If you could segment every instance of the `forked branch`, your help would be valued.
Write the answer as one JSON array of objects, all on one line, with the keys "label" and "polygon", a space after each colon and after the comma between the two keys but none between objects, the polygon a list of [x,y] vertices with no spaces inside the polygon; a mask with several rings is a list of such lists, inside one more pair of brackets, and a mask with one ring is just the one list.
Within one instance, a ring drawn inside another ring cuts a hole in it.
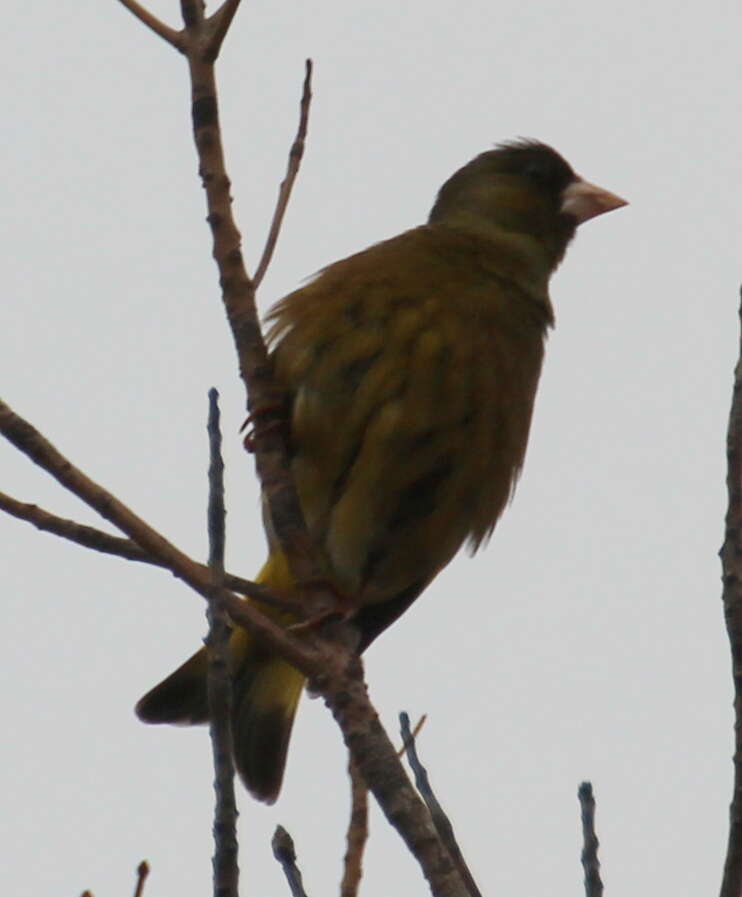
[{"label": "forked branch", "polygon": [[58,480],[61,484],[125,533],[137,544],[205,598],[217,594],[234,623],[244,627],[272,651],[282,656],[311,679],[315,688],[320,691],[342,730],[345,742],[365,780],[392,825],[397,829],[416,858],[437,897],[466,897],[466,892],[430,821],[428,812],[403,771],[394,747],[386,734],[368,697],[360,661],[346,645],[349,627],[339,625],[331,642],[304,634],[301,640],[276,625],[253,606],[228,590],[214,585],[208,568],[192,560],[135,514],[113,495],[80,471],[31,425],[0,400],[0,432],[21,451]]},{"label": "forked branch", "polygon": [[[203,596],[219,600],[232,619],[310,678],[334,714],[358,769],[389,819],[418,861],[436,897],[465,897],[466,889],[436,833],[427,810],[408,779],[367,695],[360,661],[349,646],[357,636],[347,625],[335,626],[330,639],[304,633],[300,639],[278,627],[247,602],[215,582],[206,567],[193,561],[112,495],[71,464],[27,422],[0,403],[0,429],[7,438],[136,543],[147,555],[157,560]],[[256,465],[273,530],[296,582],[304,585],[302,598],[310,614],[334,604],[334,596],[327,591],[293,483],[287,440],[287,427],[275,426],[285,412],[285,399],[273,380],[271,364],[258,322],[254,281],[247,273],[242,256],[241,237],[233,217],[230,184],[225,167],[213,65],[238,5],[238,0],[227,0],[211,18],[205,18],[201,0],[180,0],[184,28],[176,33],[133,0],[120,0],[140,21],[186,56],[190,74],[193,131],[212,235],[212,254],[217,264],[223,302],[237,351],[240,374],[248,391],[248,409],[254,422],[253,441]],[[307,66],[299,127],[266,246],[261,276],[270,258],[301,157],[311,94],[311,64]]]}]

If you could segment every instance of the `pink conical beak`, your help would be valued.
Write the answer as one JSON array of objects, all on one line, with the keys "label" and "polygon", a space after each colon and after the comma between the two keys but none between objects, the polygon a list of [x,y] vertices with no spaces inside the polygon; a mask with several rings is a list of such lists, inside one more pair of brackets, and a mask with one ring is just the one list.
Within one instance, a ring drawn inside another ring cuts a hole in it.
[{"label": "pink conical beak", "polygon": [[561,211],[569,214],[575,217],[579,224],[599,215],[627,205],[627,201],[618,196],[579,177],[567,186],[563,192]]}]

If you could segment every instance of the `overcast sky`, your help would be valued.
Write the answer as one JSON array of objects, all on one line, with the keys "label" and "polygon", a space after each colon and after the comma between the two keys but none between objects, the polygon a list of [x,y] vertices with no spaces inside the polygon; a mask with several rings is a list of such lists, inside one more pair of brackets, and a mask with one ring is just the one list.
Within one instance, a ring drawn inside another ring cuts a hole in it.
[{"label": "overcast sky", "polygon": [[[742,11],[736,3],[465,2],[282,3],[248,0],[236,19],[218,68],[227,162],[248,263],[259,254],[295,127],[305,56],[317,65],[308,149],[273,266],[260,293],[263,310],[322,265],[424,221],[438,187],[455,169],[497,141],[523,135],[549,141],[586,177],[628,198],[631,206],[584,225],[551,286],[558,324],[549,341],[525,470],[513,504],[479,556],[457,558],[408,614],[366,656],[371,695],[392,733],[399,709],[429,718],[418,745],[484,894],[580,894],[578,783],[594,781],[604,877],[611,893],[713,894],[720,880],[732,779],[732,690],[716,553],[723,536],[725,426],[737,347],[742,131],[738,121]],[[255,573],[265,553],[252,460],[239,447],[244,399],[221,306],[191,132],[184,61],[112,0],[81,0],[74,4],[16,4],[6,10],[3,66],[3,310],[0,325],[0,393],[76,463],[187,552],[205,558],[206,391],[221,390],[228,486],[228,567],[245,576]],[[136,698],[196,648],[205,630],[203,602],[163,572],[91,553],[0,516],[2,595],[3,828],[0,888],[12,895],[129,894],[141,858],[153,865],[146,895],[209,893],[212,776],[206,731],[144,727],[132,714]],[[301,701],[283,792],[272,809],[239,792],[244,896],[288,894],[268,842],[278,821],[293,834],[309,895],[334,894],[339,880],[348,797],[340,735],[320,701]],[[363,893],[421,895],[428,892],[416,866],[374,807]],[[94,525],[98,519],[4,442],[0,449],[0,489]],[[157,0],[154,10],[177,25],[176,0]]]}]

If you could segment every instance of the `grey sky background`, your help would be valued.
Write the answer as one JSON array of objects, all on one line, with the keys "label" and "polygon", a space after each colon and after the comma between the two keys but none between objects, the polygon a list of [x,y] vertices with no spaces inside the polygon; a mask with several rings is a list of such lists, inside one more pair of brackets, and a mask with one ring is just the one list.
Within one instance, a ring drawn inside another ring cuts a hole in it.
[{"label": "grey sky background", "polygon": [[[716,553],[723,536],[725,427],[737,346],[742,133],[737,122],[742,14],[737,4],[543,2],[277,3],[249,0],[237,17],[218,68],[224,136],[237,216],[251,267],[259,254],[295,128],[304,57],[316,61],[315,94],[307,152],[275,260],[260,295],[263,310],[322,265],[424,221],[439,185],[459,166],[497,141],[523,135],[549,141],[585,176],[629,199],[631,206],[583,226],[551,288],[558,322],[549,342],[526,466],[517,494],[486,551],[455,560],[417,604],[366,656],[372,698],[393,733],[399,709],[429,716],[419,747],[484,893],[580,894],[578,782],[589,777],[596,788],[604,877],[611,893],[712,894],[720,881],[732,771],[732,692]],[[4,295],[0,342],[2,395],[82,468],[193,556],[205,557],[206,392],[212,384],[221,390],[228,471],[228,567],[243,576],[255,573],[265,553],[252,462],[239,448],[244,401],[220,301],[190,131],[186,70],[182,60],[116,3],[86,0],[69,6],[21,4],[8,11],[3,57]],[[195,649],[204,632],[203,602],[161,571],[100,557],[0,516],[2,590],[3,829],[0,886],[6,895],[129,894],[138,860],[153,864],[146,894],[206,894],[210,881],[212,773],[206,731],[143,727],[131,711],[138,696]],[[309,894],[333,894],[339,881],[348,796],[340,734],[319,701],[302,700],[280,802],[268,809],[240,793],[243,895],[287,894],[268,842],[278,821],[294,835]],[[415,865],[374,808],[364,894],[427,894]],[[4,443],[0,448],[1,489],[93,525],[97,519]],[[177,3],[160,0],[151,8],[177,24]]]}]

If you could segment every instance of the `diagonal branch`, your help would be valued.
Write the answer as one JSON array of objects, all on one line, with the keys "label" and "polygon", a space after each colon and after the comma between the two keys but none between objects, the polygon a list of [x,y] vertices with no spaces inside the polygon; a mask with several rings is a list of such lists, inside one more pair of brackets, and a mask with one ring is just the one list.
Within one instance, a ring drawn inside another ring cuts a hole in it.
[{"label": "diagonal branch", "polygon": [[206,585],[196,569],[196,565],[110,493],[105,490],[72,464],[35,428],[0,400],[0,431],[12,444],[55,478],[66,489],[79,497],[103,517],[128,534],[144,549],[167,563],[172,569],[177,565],[188,578]]},{"label": "diagonal branch", "polygon": [[0,509],[14,517],[31,523],[39,530],[54,534],[84,547],[130,560],[161,565],[135,543],[128,539],[112,535],[96,528],[57,516],[35,504],[22,502],[0,491]]},{"label": "diagonal branch", "polygon": [[391,824],[397,829],[416,858],[437,897],[465,897],[466,891],[431,823],[427,809],[413,789],[368,697],[360,661],[353,653],[357,637],[351,626],[337,624],[332,642],[309,639],[306,633],[301,640],[286,632],[256,610],[252,605],[225,589],[213,586],[208,569],[190,559],[112,495],[77,469],[26,421],[17,415],[4,403],[0,401],[0,431],[17,447],[66,487],[161,561],[177,576],[205,597],[215,594],[220,598],[234,623],[245,627],[266,645],[308,676],[323,696],[343,732],[344,740],[365,780]]},{"label": "diagonal branch", "polygon": [[295,180],[299,170],[304,151],[308,125],[309,111],[312,97],[311,82],[313,68],[312,59],[307,59],[305,65],[305,75],[300,106],[300,119],[296,136],[290,151],[286,175],[280,186],[278,198],[265,247],[253,278],[254,288],[258,288],[267,270],[273,255]]},{"label": "diagonal branch", "polygon": [[396,829],[419,864],[435,897],[471,897],[460,875],[433,824],[429,811],[412,785],[400,762],[395,748],[384,729],[368,696],[360,657],[351,657],[343,676],[318,680],[322,695],[342,731],[345,742],[362,777],[374,795],[389,823]]},{"label": "diagonal branch", "polygon": [[334,605],[334,599],[321,584],[324,579],[312,540],[309,536],[293,482],[286,427],[275,424],[285,424],[286,402],[282,391],[274,382],[271,363],[258,321],[254,283],[247,273],[243,259],[240,234],[233,216],[230,182],[226,172],[219,120],[214,67],[189,45],[188,56],[192,90],[192,118],[194,139],[199,159],[199,170],[207,202],[207,217],[212,233],[212,254],[218,267],[223,302],[237,351],[240,374],[247,388],[248,400],[247,405],[252,417],[256,468],[269,514],[271,527],[296,582],[304,585],[304,598],[311,615],[319,615]]},{"label": "diagonal branch", "polygon": [[431,787],[427,771],[421,762],[417,753],[415,737],[411,731],[409,717],[406,712],[401,712],[399,716],[401,733],[404,747],[410,765],[414,773],[416,786],[423,798],[430,813],[431,819],[441,841],[451,858],[463,882],[470,897],[483,897],[467,865],[457,841],[452,825]]},{"label": "diagonal branch", "polygon": [[[230,181],[226,171],[219,119],[214,61],[238,7],[238,0],[226,0],[210,19],[205,18],[202,0],[181,0],[181,12],[185,28],[176,34],[134,0],[120,0],[136,17],[186,55],[189,66],[193,133],[212,234],[212,254],[218,267],[223,302],[237,351],[240,374],[247,389],[247,407],[254,424],[252,441],[256,466],[275,539],[285,556],[295,581],[304,585],[304,600],[311,616],[320,615],[334,606],[334,598],[322,584],[324,578],[314,545],[308,533],[292,477],[286,426],[275,426],[285,424],[286,402],[282,391],[273,380],[271,363],[258,321],[254,281],[248,275],[243,259],[240,234],[233,217]],[[310,97],[311,62],[307,61],[299,130],[290,155],[289,170],[280,194],[278,205],[264,255],[269,259],[301,157],[307,125]]]},{"label": "diagonal branch", "polygon": [[[211,576],[113,496],[65,460],[36,430],[0,403],[0,432],[62,483],[204,597],[215,596],[222,601],[233,621],[249,630],[269,650],[282,656],[310,679],[323,696],[340,727],[348,749],[390,823],[396,828],[419,863],[435,897],[465,897],[467,891],[430,821],[428,811],[410,783],[367,695],[360,659],[353,654],[359,636],[350,625],[336,624],[331,640],[305,631],[300,638],[281,629],[259,613],[251,603],[212,583]],[[255,461],[277,546],[285,553],[294,580],[302,587],[302,597],[311,614],[336,603],[326,586],[293,484],[286,427],[276,427],[276,422],[285,423],[285,398],[272,378],[272,367],[258,322],[254,286],[244,266],[240,234],[233,219],[229,180],[224,162],[213,61],[208,52],[209,29],[203,15],[202,0],[180,0],[185,28],[179,35],[189,65],[193,130],[212,234],[213,255],[218,267],[223,301],[237,351],[240,374],[248,390],[248,409],[254,420]],[[167,40],[172,33],[130,0],[125,4],[151,29]]]},{"label": "diagonal branch", "polygon": [[[13,516],[31,523],[39,530],[50,533],[87,548],[124,559],[167,569],[167,563],[148,553],[131,539],[115,536],[91,526],[57,516],[34,504],[22,502],[0,491],[0,509]],[[277,600],[270,590],[259,583],[225,572],[224,577],[224,585],[231,590],[250,597],[266,605],[273,605],[285,610],[288,603],[286,597]],[[290,608],[295,615],[301,616],[300,608]],[[207,570],[205,566],[197,564],[206,574]]]},{"label": "diagonal branch", "polygon": [[[205,598],[209,597],[214,589],[209,569],[191,559],[140,518],[112,494],[84,474],[66,458],[36,429],[0,400],[0,432],[22,452],[61,483],[67,489],[125,533],[147,553],[157,558],[159,562]],[[317,675],[323,668],[318,662],[318,653],[304,641],[300,642],[261,614],[250,604],[226,589],[219,587],[218,592],[234,622],[245,627],[308,676]]]},{"label": "diagonal branch", "polygon": [[183,33],[168,26],[160,20],[135,0],[118,0],[125,7],[139,20],[156,34],[165,40],[180,52],[184,51]]},{"label": "diagonal branch", "polygon": [[432,826],[427,809],[410,782],[367,694],[360,660],[354,653],[358,636],[353,627],[343,623],[325,626],[332,634],[332,640],[313,638],[305,631],[300,639],[278,627],[251,604],[226,589],[214,586],[208,569],[188,557],[136,515],[113,495],[76,468],[35,428],[0,401],[0,432],[20,450],[113,524],[205,598],[217,594],[234,623],[247,629],[270,650],[282,656],[311,680],[314,688],[321,693],[342,731],[345,742],[366,783],[389,821],[397,830],[419,863],[435,897],[466,897],[467,893],[458,874]]},{"label": "diagonal branch", "polygon": [[[191,110],[194,140],[199,160],[199,171],[206,197],[208,222],[212,232],[212,254],[217,264],[224,306],[237,351],[240,374],[247,389],[247,407],[254,424],[252,437],[257,471],[276,542],[285,556],[295,581],[304,586],[302,598],[310,616],[320,616],[335,606],[334,597],[322,583],[325,579],[313,542],[308,533],[293,481],[289,453],[285,397],[273,378],[271,364],[258,320],[254,282],[248,275],[243,259],[240,234],[233,216],[230,180],[226,171],[219,119],[214,60],[238,6],[237,0],[227,0],[209,20],[204,17],[202,0],[181,0],[181,11],[185,27],[178,35],[177,46],[188,60],[191,85]],[[289,166],[266,247],[262,275],[275,245],[284,211],[300,161],[307,127],[310,97],[311,62],[307,61],[299,129],[290,156]],[[133,0],[120,0],[145,24],[176,46],[175,34]]]}]

